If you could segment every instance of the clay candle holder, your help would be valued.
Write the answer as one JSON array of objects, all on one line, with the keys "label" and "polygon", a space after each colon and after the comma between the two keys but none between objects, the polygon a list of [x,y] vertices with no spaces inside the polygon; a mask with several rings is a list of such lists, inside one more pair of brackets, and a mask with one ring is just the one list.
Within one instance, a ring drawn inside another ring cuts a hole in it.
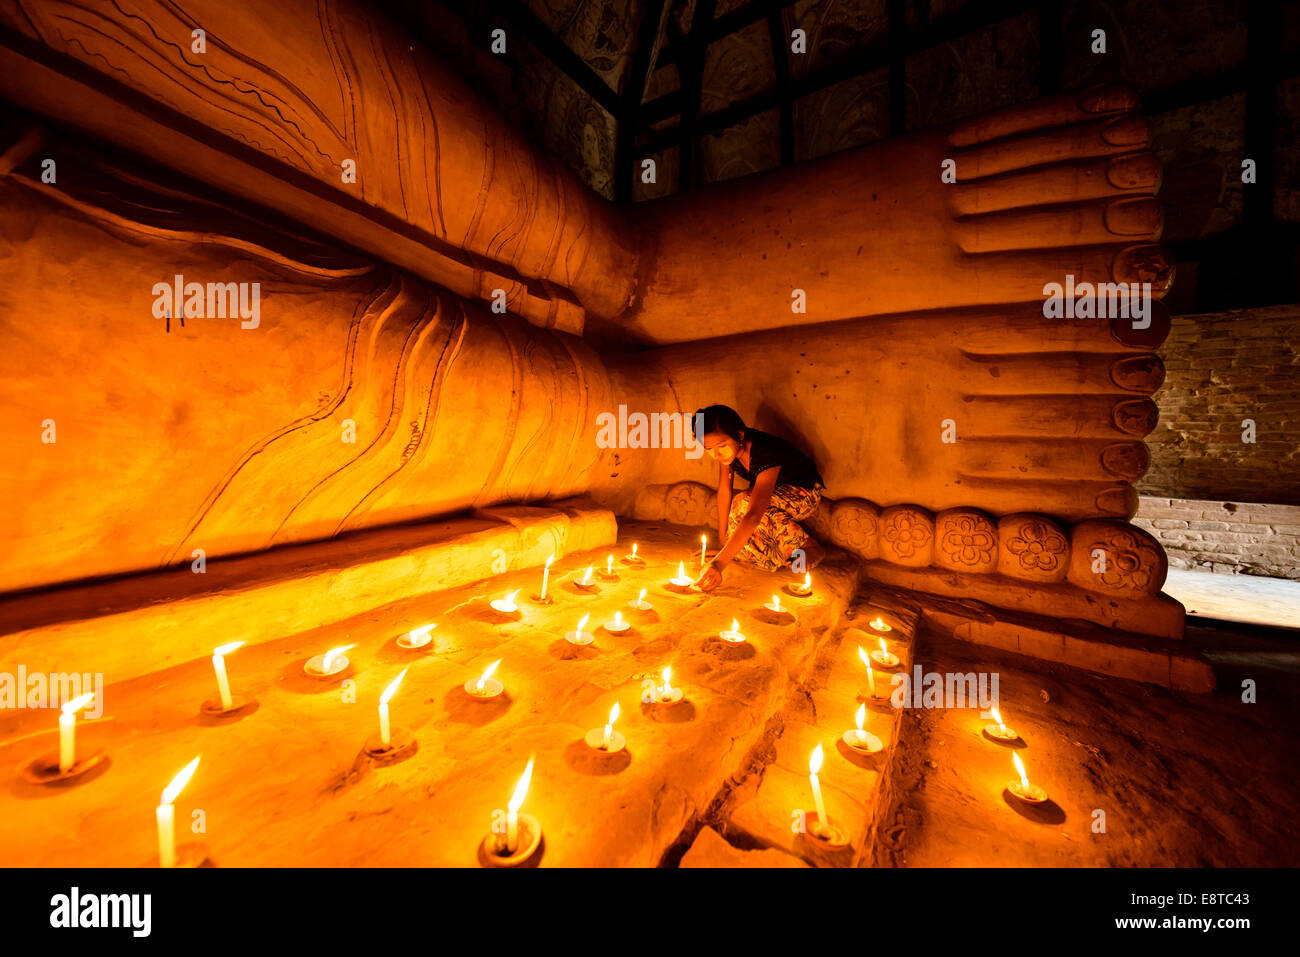
[{"label": "clay candle holder", "polygon": [[894,668],[899,665],[900,659],[895,655],[887,650],[884,639],[880,637],[880,650],[871,652],[871,658],[883,667],[888,668]]},{"label": "clay candle holder", "polygon": [[786,593],[794,596],[803,598],[811,596],[813,590],[812,586],[810,573],[807,573],[803,583],[789,583],[785,585],[783,589]]},{"label": "clay candle holder", "polygon": [[397,638],[396,642],[399,647],[406,649],[416,649],[428,645],[431,641],[430,631],[437,626],[433,623],[413,630]]},{"label": "clay candle holder", "polygon": [[631,625],[627,622],[623,620],[621,612],[616,612],[615,617],[612,621],[606,622],[603,626],[605,630],[613,634],[621,634],[630,629]]},{"label": "clay candle holder", "polygon": [[856,729],[852,729],[845,732],[842,737],[844,744],[856,753],[866,755],[877,753],[883,748],[883,742],[876,736],[862,729],[865,719],[866,705],[861,704],[856,714]]},{"label": "clay candle holder", "polygon": [[531,600],[539,604],[548,605],[552,604],[554,600],[548,593],[549,573],[549,569],[555,557],[554,552],[547,560],[544,567],[543,583],[540,592],[531,596]]},{"label": "clay candle holder", "polygon": [[565,634],[565,639],[573,644],[583,646],[590,644],[594,641],[594,635],[585,631],[585,627],[589,619],[590,615],[586,613],[580,620],[576,629]]},{"label": "clay candle holder", "polygon": [[684,697],[684,691],[680,688],[671,687],[671,677],[672,669],[669,665],[663,672],[663,685],[654,685],[650,690],[650,694],[643,699],[643,703],[671,705],[681,701]]},{"label": "clay candle holder", "polygon": [[613,555],[607,556],[607,564],[605,570],[598,574],[599,580],[607,582],[616,582],[620,580],[620,576],[613,568]]},{"label": "clay candle holder", "polygon": [[307,675],[317,678],[326,678],[339,674],[349,666],[350,661],[344,653],[356,646],[354,644],[331,649],[323,654],[311,657],[304,663],[304,671]]},{"label": "clay candle holder", "polygon": [[608,721],[603,727],[589,730],[584,739],[587,746],[597,753],[604,755],[611,755],[622,751],[626,744],[626,739],[621,733],[613,730],[613,726],[619,715],[619,706],[616,701],[611,710]]},{"label": "clay candle holder", "polygon": [[598,587],[596,583],[592,578],[593,566],[589,566],[582,579],[575,579],[572,583],[574,587],[582,591],[590,593],[594,593],[598,591]]},{"label": "clay candle holder", "polygon": [[678,572],[676,577],[670,580],[669,585],[670,590],[681,592],[689,591],[695,582],[686,575],[684,568],[684,562],[680,562]]},{"label": "clay candle holder", "polygon": [[1003,743],[1013,742],[1019,739],[1019,734],[1004,724],[997,707],[992,707],[991,712],[997,724],[986,724],[983,729],[984,735],[998,742]]},{"label": "clay candle holder", "polygon": [[201,706],[201,713],[208,716],[219,716],[232,715],[254,704],[254,699],[233,696],[230,690],[224,660],[225,656],[242,646],[245,642],[239,641],[226,644],[214,649],[212,662],[218,685],[219,699],[205,701]]},{"label": "clay candle holder", "polygon": [[490,601],[490,606],[496,613],[504,618],[508,618],[513,619],[519,617],[519,606],[514,602],[519,590],[517,590],[508,594],[503,598]]},{"label": "clay candle holder", "polygon": [[23,779],[36,784],[51,784],[69,781],[84,774],[101,763],[106,757],[102,751],[97,751],[78,759],[76,755],[75,740],[76,713],[93,701],[95,695],[92,691],[62,704],[59,719],[59,748],[57,752],[39,756],[27,764],[23,770]]},{"label": "clay candle holder", "polygon": [[726,641],[734,643],[741,643],[746,641],[746,636],[740,631],[740,627],[737,619],[733,619],[732,627],[719,633],[719,637]]},{"label": "clay candle holder", "polygon": [[763,606],[778,624],[787,624],[793,621],[795,616],[790,610],[781,606],[779,596],[773,593],[772,602],[766,603]]},{"label": "clay candle holder", "polygon": [[380,733],[365,740],[364,750],[369,755],[376,758],[392,756],[409,748],[414,744],[414,740],[405,729],[395,729],[390,726],[388,704],[398,689],[409,667],[408,665],[385,690],[381,696],[378,708]]},{"label": "clay candle holder", "polygon": [[650,611],[653,607],[652,603],[645,601],[646,589],[641,589],[637,599],[628,603],[629,607],[639,611]]},{"label": "clay candle holder", "polygon": [[879,634],[886,634],[892,631],[892,627],[878,616],[868,623],[868,629]]},{"label": "clay candle holder", "polygon": [[1037,805],[1045,803],[1047,799],[1047,794],[1045,790],[1037,785],[1031,784],[1028,780],[1024,766],[1018,754],[1013,751],[1012,756],[1015,767],[1019,775],[1019,780],[1010,782],[1006,786],[1007,791],[1018,799],[1028,804]]},{"label": "clay candle holder", "polygon": [[638,544],[633,542],[632,552],[625,556],[620,560],[625,564],[635,566],[645,566],[645,561],[637,555]]},{"label": "clay candle holder", "polygon": [[480,846],[480,858],[487,867],[516,867],[525,864],[536,854],[541,844],[542,832],[540,825],[534,817],[519,812],[527,792],[535,760],[531,756],[508,805],[505,834],[496,832],[495,828],[484,839]]},{"label": "clay candle holder", "polygon": [[469,696],[477,700],[489,700],[500,695],[504,689],[502,682],[492,677],[501,662],[500,658],[489,666],[481,677],[467,681],[463,687]]}]

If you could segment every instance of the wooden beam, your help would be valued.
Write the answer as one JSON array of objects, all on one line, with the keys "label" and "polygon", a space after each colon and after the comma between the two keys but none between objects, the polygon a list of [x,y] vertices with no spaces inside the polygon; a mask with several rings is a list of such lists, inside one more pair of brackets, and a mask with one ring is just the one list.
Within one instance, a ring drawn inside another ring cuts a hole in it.
[{"label": "wooden beam", "polygon": [[789,37],[783,22],[782,9],[779,4],[773,4],[769,10],[767,20],[774,63],[775,77],[779,108],[780,161],[782,165],[791,165],[795,162],[794,141],[793,100],[790,79],[789,52]]},{"label": "wooden beam", "polygon": [[700,181],[699,159],[700,119],[702,95],[702,73],[708,43],[707,36],[711,27],[717,0],[698,0],[687,39],[687,52],[679,61],[683,108],[677,138],[679,145],[679,164],[678,191],[696,187]]},{"label": "wooden beam", "polygon": [[625,75],[620,109],[617,115],[617,134],[614,177],[615,200],[619,202],[631,202],[637,171],[636,166],[635,143],[644,92],[650,73],[651,59],[668,0],[650,0],[643,13],[637,33],[637,44],[633,59]]}]

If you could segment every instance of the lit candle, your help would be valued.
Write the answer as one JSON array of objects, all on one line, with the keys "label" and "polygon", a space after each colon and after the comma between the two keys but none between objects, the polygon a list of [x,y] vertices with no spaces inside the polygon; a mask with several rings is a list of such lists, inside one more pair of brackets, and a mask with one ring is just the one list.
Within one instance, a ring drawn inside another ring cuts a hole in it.
[{"label": "lit candle", "polygon": [[705,570],[706,560],[707,539],[707,535],[701,535],[701,541],[702,545],[701,550],[701,574]]},{"label": "lit candle", "polygon": [[408,665],[387,688],[382,694],[379,705],[380,740],[383,747],[388,748],[391,744],[388,703],[396,692],[409,667]]},{"label": "lit candle", "polygon": [[612,564],[613,560],[612,554],[607,557],[607,562],[606,575],[612,575],[613,573]]},{"label": "lit candle", "polygon": [[1019,737],[1015,731],[1005,725],[998,709],[994,707],[990,709],[997,725],[990,724],[985,726],[985,732],[988,736],[998,740],[1007,742],[1014,741]]},{"label": "lit candle", "polygon": [[883,746],[880,739],[864,730],[866,708],[865,704],[860,704],[856,714],[856,729],[845,732],[842,739],[847,746],[858,752],[872,754],[879,751]]},{"label": "lit candle", "polygon": [[811,577],[811,573],[806,573],[805,580],[802,586],[801,591],[802,593],[807,594],[811,593],[812,588]]},{"label": "lit candle", "polygon": [[820,742],[812,753],[809,764],[811,788],[813,792],[818,820],[818,829],[828,829],[829,823],[826,814],[818,777],[818,773],[822,765],[823,759],[823,751]]},{"label": "lit candle", "polygon": [[233,708],[233,701],[230,691],[224,660],[224,656],[232,652],[243,645],[243,640],[223,645],[215,649],[212,659],[218,685],[221,706],[223,710],[228,711]]},{"label": "lit candle", "polygon": [[621,610],[615,613],[614,621],[605,623],[606,630],[615,633],[621,633],[632,627],[622,619]]},{"label": "lit candle", "polygon": [[174,801],[193,774],[201,760],[197,757],[179,772],[163,792],[160,803],[156,810],[159,851],[159,866],[165,868],[175,867],[174,814]]},{"label": "lit candle", "polygon": [[1027,777],[1026,770],[1018,754],[1013,751],[1013,761],[1020,778],[1022,790],[1029,791],[1029,783]]},{"label": "lit candle", "polygon": [[672,670],[671,666],[666,666],[662,674],[664,683],[658,691],[658,698],[662,700],[671,700],[676,691],[671,685],[671,678]]},{"label": "lit candle", "polygon": [[676,578],[672,579],[672,584],[681,587],[686,587],[693,584],[693,580],[689,579],[686,574],[684,568],[684,561],[679,563],[679,569]]},{"label": "lit candle", "polygon": [[512,614],[518,611],[515,598],[520,590],[517,589],[501,599],[492,600],[490,604],[493,609],[502,614]]},{"label": "lit candle", "polygon": [[547,560],[544,567],[544,573],[543,582],[539,598],[545,600],[547,596],[547,591],[549,576],[549,569],[556,555],[552,554]]},{"label": "lit candle", "polygon": [[893,667],[898,665],[899,661],[898,657],[888,651],[883,637],[879,638],[880,650],[872,653],[872,657],[883,666],[888,667]]},{"label": "lit candle", "polygon": [[476,683],[476,689],[479,693],[483,692],[486,686],[486,682],[490,679],[501,662],[501,658],[490,665]]},{"label": "lit candle", "polygon": [[874,698],[876,694],[876,690],[874,678],[874,673],[870,662],[870,658],[860,645],[858,649],[860,657],[867,669],[869,685],[869,694]]},{"label": "lit candle", "polygon": [[353,644],[328,650],[323,657],[322,666],[322,670],[329,674],[332,671],[334,666],[336,657],[342,656],[345,652],[356,646]]},{"label": "lit candle", "polygon": [[430,631],[437,625],[431,624],[413,629],[408,633],[398,639],[398,644],[403,647],[410,648],[415,648],[420,647],[428,643],[431,639]]},{"label": "lit candle", "polygon": [[634,543],[632,549],[631,558],[634,562],[639,560],[637,552],[638,548],[637,543]]},{"label": "lit candle", "polygon": [[737,619],[733,619],[731,629],[721,632],[719,637],[731,642],[744,642],[746,639],[741,631]]},{"label": "lit candle", "polygon": [[589,644],[594,640],[594,636],[586,632],[585,628],[590,618],[590,614],[585,614],[579,621],[576,630],[566,633],[565,638],[571,643],[579,645],[584,645]]},{"label": "lit candle", "polygon": [[507,822],[506,850],[508,854],[512,854],[516,851],[518,843],[518,812],[525,798],[529,785],[534,764],[534,758],[530,757],[524,772],[519,781],[508,805]]},{"label": "lit candle", "polygon": [[880,632],[888,632],[892,630],[892,627],[884,622],[878,615],[876,618],[869,623],[869,627]]},{"label": "lit candle", "polygon": [[647,590],[643,588],[640,591],[637,599],[629,603],[629,606],[641,611],[649,610],[652,606],[649,602],[645,601],[645,597]]},{"label": "lit candle", "polygon": [[1012,755],[1015,768],[1019,776],[1019,781],[1009,783],[1007,788],[1013,795],[1029,803],[1036,804],[1044,803],[1048,797],[1046,791],[1038,785],[1031,784],[1028,780],[1025,768],[1018,754],[1013,751]]},{"label": "lit candle", "polygon": [[608,721],[604,727],[603,739],[601,746],[603,750],[608,750],[610,746],[613,726],[619,715],[620,710],[618,702],[615,702],[611,710]]},{"label": "lit candle", "polygon": [[592,578],[593,566],[589,566],[581,583],[584,585],[588,585],[592,584]]},{"label": "lit candle", "polygon": [[60,739],[59,758],[59,771],[65,773],[70,771],[75,764],[75,727],[77,711],[89,705],[96,695],[92,692],[80,696],[63,704],[59,718]]}]

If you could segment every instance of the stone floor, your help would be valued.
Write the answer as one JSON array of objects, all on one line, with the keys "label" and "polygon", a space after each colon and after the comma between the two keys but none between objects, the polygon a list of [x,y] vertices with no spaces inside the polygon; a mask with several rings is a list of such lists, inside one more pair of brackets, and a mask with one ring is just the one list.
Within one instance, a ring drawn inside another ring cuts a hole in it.
[{"label": "stone floor", "polygon": [[[852,724],[864,671],[844,619],[859,578],[855,562],[834,553],[814,574],[816,594],[803,600],[781,594],[797,617],[780,624],[761,608],[784,579],[750,569],[731,570],[716,593],[677,595],[664,586],[681,561],[698,568],[698,530],[630,522],[613,548],[567,555],[552,567],[550,607],[528,601],[541,584],[540,568],[511,572],[468,586],[412,597],[328,626],[251,643],[226,658],[233,691],[257,700],[241,717],[200,719],[199,704],[216,696],[211,661],[205,656],[107,686],[103,717],[78,723],[80,753],[102,748],[110,760],[75,786],[43,787],[25,782],[15,769],[56,746],[55,712],[22,708],[0,718],[0,764],[11,769],[0,797],[0,865],[138,866],[155,855],[154,808],[170,779],[196,755],[198,770],[177,801],[178,843],[201,839],[218,866],[473,866],[496,811],[503,811],[530,756],[537,762],[522,810],[539,820],[545,836],[539,866],[651,866],[676,863],[693,842],[696,860],[709,850],[701,822],[715,825],[713,849],[741,856],[764,846],[791,862],[848,863],[862,852],[872,824],[879,765],[844,754],[836,739]],[[806,763],[818,740],[827,753],[821,780],[829,815],[849,833],[850,845],[826,859],[818,842],[791,831],[793,813],[812,807]],[[406,667],[410,669],[390,705],[393,725],[414,734],[415,750],[392,763],[376,764],[361,749],[376,731],[379,694]],[[334,680],[318,681],[302,674],[304,660],[329,648],[355,642],[349,669]],[[582,742],[587,730],[601,727],[615,701],[628,748],[619,755],[597,755]],[[643,681],[669,665],[687,700],[672,707],[642,703]],[[462,686],[496,660],[506,694],[490,703],[471,700]],[[602,568],[610,551],[621,579],[587,594],[572,585],[590,564]],[[437,623],[428,651],[397,648],[395,638],[424,623]],[[519,589],[520,619],[502,622],[487,602]],[[562,638],[588,612],[595,643],[579,649]],[[893,716],[873,712],[867,726],[891,744]],[[616,637],[599,626],[621,609],[634,628]],[[735,646],[716,637],[736,617],[750,640]],[[635,540],[647,564],[636,569],[618,562]],[[139,634],[143,654],[167,643],[167,634]],[[643,587],[655,609],[637,613],[626,606]],[[198,814],[205,828],[197,837],[183,830]]]},{"label": "stone floor", "polygon": [[1189,616],[1244,623],[1300,628],[1300,581],[1249,575],[1228,575],[1170,568],[1163,591],[1183,603]]}]

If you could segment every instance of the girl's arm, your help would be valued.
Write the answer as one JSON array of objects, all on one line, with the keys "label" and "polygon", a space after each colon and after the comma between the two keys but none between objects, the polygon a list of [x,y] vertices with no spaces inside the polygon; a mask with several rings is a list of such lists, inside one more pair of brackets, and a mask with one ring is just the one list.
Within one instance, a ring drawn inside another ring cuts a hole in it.
[{"label": "girl's arm", "polygon": [[720,544],[725,540],[727,524],[733,493],[733,474],[729,465],[719,464],[720,472],[717,493],[718,521],[718,539]]},{"label": "girl's arm", "polygon": [[771,500],[780,470],[778,466],[761,471],[757,476],[750,493],[750,503],[746,514],[742,519],[734,532],[714,560],[716,567],[720,568],[732,560],[753,534]]}]

